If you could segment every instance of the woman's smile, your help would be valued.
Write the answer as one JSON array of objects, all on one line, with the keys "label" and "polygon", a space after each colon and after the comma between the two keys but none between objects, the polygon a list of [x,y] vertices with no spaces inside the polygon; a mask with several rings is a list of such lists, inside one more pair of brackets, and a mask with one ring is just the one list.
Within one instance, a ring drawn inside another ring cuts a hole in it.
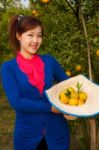
[{"label": "woman's smile", "polygon": [[30,45],[30,47],[34,50],[36,50],[38,46],[37,44],[35,45]]}]

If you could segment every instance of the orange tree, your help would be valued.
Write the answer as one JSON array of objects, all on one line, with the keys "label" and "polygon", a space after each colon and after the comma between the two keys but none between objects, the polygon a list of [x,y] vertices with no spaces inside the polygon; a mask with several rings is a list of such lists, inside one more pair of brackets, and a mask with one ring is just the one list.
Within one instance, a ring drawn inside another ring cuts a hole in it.
[{"label": "orange tree", "polygon": [[[75,16],[73,11],[66,2],[65,0],[59,1],[61,0],[49,0],[48,3],[45,3],[41,0],[31,0],[31,7],[32,11],[36,11],[39,15],[38,16],[43,22],[45,26],[45,30],[44,43],[42,47],[42,51],[46,53],[46,51],[53,55],[55,55],[60,62],[63,66],[66,71],[70,71],[73,75],[81,73],[88,75],[88,57],[87,53],[86,40],[85,40],[83,28],[80,21],[79,20],[79,13],[78,15],[76,10],[75,12]],[[85,5],[83,7],[85,11],[84,12],[87,21],[87,25],[88,33],[90,44],[92,48],[91,54],[93,62],[92,63],[94,70],[98,64],[98,59],[96,53],[96,51],[99,47],[99,40],[98,38],[99,34],[98,30],[99,22],[99,18],[93,7],[89,3],[89,9],[86,9]],[[99,82],[98,76],[99,72],[97,68],[94,72],[98,75],[94,75],[94,81]],[[79,64],[82,68],[80,70],[76,69]],[[88,14],[91,6],[92,9],[93,8],[90,12],[91,15]],[[86,6],[88,6],[88,3],[86,3]],[[87,18],[89,17],[90,19]]]},{"label": "orange tree", "polygon": [[[86,53],[85,44],[85,40],[83,36],[81,35],[81,31],[79,30],[79,26],[76,21],[76,19],[73,14],[71,10],[65,2],[53,1],[51,1],[47,4],[43,3],[39,2],[39,3],[36,2],[32,3],[32,10],[36,10],[39,14],[40,17],[43,21],[45,29],[44,44],[42,45],[42,49],[43,53],[44,53],[48,52],[56,57],[58,57],[57,58],[66,70],[70,70],[72,73],[74,75],[76,71],[75,68],[77,64],[87,63],[84,61],[88,60],[83,57],[83,52]],[[76,64],[75,62],[76,59]],[[83,69],[85,69],[84,67]],[[82,40],[79,40],[80,39]],[[86,57],[86,54],[85,55]],[[86,67],[87,69],[87,66]]]}]

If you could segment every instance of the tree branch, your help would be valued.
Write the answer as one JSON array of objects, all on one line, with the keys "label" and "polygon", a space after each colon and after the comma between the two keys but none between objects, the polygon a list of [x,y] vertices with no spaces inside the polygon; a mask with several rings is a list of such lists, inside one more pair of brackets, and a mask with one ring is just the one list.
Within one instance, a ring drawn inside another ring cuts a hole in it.
[{"label": "tree branch", "polygon": [[65,1],[72,10],[77,19],[78,23],[79,21],[79,1],[75,1],[77,6],[77,10],[74,9],[71,4],[68,0],[65,0]]}]

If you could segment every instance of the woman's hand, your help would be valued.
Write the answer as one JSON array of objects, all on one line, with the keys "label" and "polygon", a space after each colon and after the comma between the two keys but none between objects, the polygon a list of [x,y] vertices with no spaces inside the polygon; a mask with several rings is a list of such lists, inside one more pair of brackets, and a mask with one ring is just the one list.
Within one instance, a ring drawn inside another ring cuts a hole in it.
[{"label": "woman's hand", "polygon": [[77,118],[77,117],[69,115],[64,115],[64,118],[68,120],[76,120]]},{"label": "woman's hand", "polygon": [[61,113],[59,110],[52,106],[51,111],[51,112],[56,113]]}]

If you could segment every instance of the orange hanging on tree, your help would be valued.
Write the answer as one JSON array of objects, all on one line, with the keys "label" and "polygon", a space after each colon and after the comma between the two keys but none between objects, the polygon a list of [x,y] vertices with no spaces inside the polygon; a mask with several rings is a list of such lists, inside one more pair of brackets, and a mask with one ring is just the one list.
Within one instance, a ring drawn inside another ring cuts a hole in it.
[{"label": "orange hanging on tree", "polygon": [[97,51],[96,49],[96,54],[99,58],[99,49]]},{"label": "orange hanging on tree", "polygon": [[81,71],[82,67],[80,64],[76,66],[76,71],[79,71],[77,72]]},{"label": "orange hanging on tree", "polygon": [[40,15],[39,14],[36,10],[33,10],[32,13],[32,15],[36,17]]},{"label": "orange hanging on tree", "polygon": [[68,76],[71,76],[72,74],[70,70],[67,70],[66,73]]},{"label": "orange hanging on tree", "polygon": [[46,4],[50,2],[50,0],[41,0],[42,3]]}]

